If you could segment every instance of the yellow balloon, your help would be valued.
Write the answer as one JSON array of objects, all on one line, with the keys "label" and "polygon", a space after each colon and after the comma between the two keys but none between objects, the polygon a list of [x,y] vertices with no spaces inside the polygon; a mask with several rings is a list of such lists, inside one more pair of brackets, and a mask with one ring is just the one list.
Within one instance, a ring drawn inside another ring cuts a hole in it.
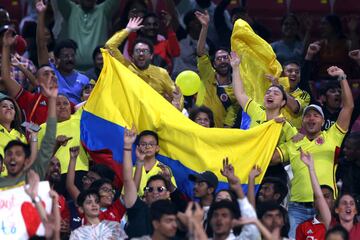
[{"label": "yellow balloon", "polygon": [[177,77],[175,81],[176,85],[179,86],[179,87],[181,91],[184,96],[189,96],[193,95],[198,92],[200,87],[201,81],[199,75],[193,71],[187,70],[182,72],[177,76]]}]

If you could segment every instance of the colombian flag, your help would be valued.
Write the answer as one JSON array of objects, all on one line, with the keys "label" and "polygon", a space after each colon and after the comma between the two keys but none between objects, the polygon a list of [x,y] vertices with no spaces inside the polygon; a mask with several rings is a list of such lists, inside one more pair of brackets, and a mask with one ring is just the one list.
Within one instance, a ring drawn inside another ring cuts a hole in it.
[{"label": "colombian flag", "polygon": [[255,184],[259,184],[268,165],[279,138],[282,125],[272,121],[250,130],[210,128],[203,127],[193,122],[185,116],[168,102],[145,82],[115,59],[108,52],[103,50],[104,66],[98,81],[84,108],[81,121],[81,141],[87,149],[93,151],[111,151],[113,160],[122,165],[124,127],[130,128],[134,124],[139,132],[145,130],[151,130],[158,133],[160,149],[157,159],[171,168],[177,183],[178,189],[192,197],[192,186],[188,179],[189,173],[198,173],[209,170],[215,173],[219,180],[219,189],[227,187],[226,179],[220,173],[223,158],[228,157],[230,162],[234,165],[236,173],[246,188],[248,175],[253,166],[257,164],[264,170]]}]

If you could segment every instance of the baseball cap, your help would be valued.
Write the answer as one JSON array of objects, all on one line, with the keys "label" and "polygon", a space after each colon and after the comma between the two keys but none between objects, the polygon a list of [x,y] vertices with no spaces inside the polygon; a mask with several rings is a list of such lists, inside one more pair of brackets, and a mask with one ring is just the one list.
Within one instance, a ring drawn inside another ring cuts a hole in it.
[{"label": "baseball cap", "polygon": [[3,31],[4,32],[7,30],[12,30],[15,34],[16,32],[15,28],[11,25],[3,25],[1,26],[0,27],[0,35]]},{"label": "baseball cap", "polygon": [[312,104],[308,106],[304,109],[302,117],[304,117],[305,114],[310,110],[314,110],[321,114],[322,117],[325,118],[324,115],[324,114],[321,107],[315,104]]},{"label": "baseball cap", "polygon": [[209,186],[215,188],[216,190],[218,183],[218,179],[214,173],[210,171],[206,171],[204,172],[195,174],[191,174],[188,176],[189,180],[194,182],[197,181],[206,182]]}]

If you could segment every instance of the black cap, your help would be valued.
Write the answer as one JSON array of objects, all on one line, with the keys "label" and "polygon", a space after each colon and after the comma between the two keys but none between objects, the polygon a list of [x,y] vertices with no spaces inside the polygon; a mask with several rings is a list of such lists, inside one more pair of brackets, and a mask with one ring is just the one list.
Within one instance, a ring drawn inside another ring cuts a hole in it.
[{"label": "black cap", "polygon": [[11,25],[3,25],[1,26],[0,27],[0,35],[3,31],[4,32],[8,30],[12,30],[15,34],[16,32],[15,28]]},{"label": "black cap", "polygon": [[198,174],[190,174],[188,178],[190,179],[188,180],[195,182],[195,181],[206,182],[209,186],[214,188],[215,190],[217,187],[218,183],[218,179],[214,173],[210,171],[206,171]]}]

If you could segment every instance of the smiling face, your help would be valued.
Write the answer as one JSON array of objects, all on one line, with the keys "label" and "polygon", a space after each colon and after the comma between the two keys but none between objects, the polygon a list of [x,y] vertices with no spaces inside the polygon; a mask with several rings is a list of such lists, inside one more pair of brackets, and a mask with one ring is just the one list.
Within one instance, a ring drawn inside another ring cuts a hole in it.
[{"label": "smiling face", "polygon": [[71,115],[71,106],[69,101],[66,97],[62,95],[58,95],[56,101],[56,112],[58,120],[58,122],[62,122],[70,119]]},{"label": "smiling face", "polygon": [[145,199],[147,204],[150,204],[156,201],[161,199],[166,200],[164,199],[169,199],[170,195],[169,191],[166,188],[165,182],[161,180],[154,180],[150,182],[147,184],[148,190],[145,190],[144,193]]},{"label": "smiling face", "polygon": [[222,76],[226,76],[230,73],[231,69],[230,60],[230,56],[228,52],[224,50],[217,50],[215,54],[213,64],[214,68],[219,75]]},{"label": "smiling face", "polygon": [[284,66],[284,76],[289,78],[290,89],[293,91],[294,90],[295,90],[300,81],[300,68],[297,64],[293,63],[291,63]]},{"label": "smiling face", "polygon": [[83,204],[80,208],[80,212],[84,213],[85,216],[89,218],[95,218],[99,216],[100,211],[100,207],[99,200],[98,196],[94,195],[88,195],[85,199],[84,203]]},{"label": "smiling face", "polygon": [[145,43],[138,42],[134,47],[133,52],[133,56],[132,56],[134,64],[139,68],[139,69],[144,70],[148,68],[151,62],[152,58],[152,54],[149,46]]},{"label": "smiling face", "polygon": [[9,176],[15,177],[23,170],[26,165],[27,159],[25,156],[25,154],[24,150],[22,146],[15,145],[9,149],[5,152],[4,163],[8,172]]},{"label": "smiling face", "polygon": [[199,112],[196,116],[194,120],[194,121],[200,125],[201,125],[208,128],[210,127],[210,119],[207,113],[203,112]]},{"label": "smiling face", "polygon": [[157,17],[153,16],[148,16],[150,17],[146,17],[143,22],[143,26],[144,26],[141,30],[141,31],[145,36],[150,38],[154,38],[157,36],[159,29],[159,21]]},{"label": "smiling face", "polygon": [[302,122],[302,125],[305,131],[306,135],[314,135],[318,134],[321,130],[321,128],[324,123],[324,119],[321,114],[318,111],[311,109],[304,114]]},{"label": "smiling face", "polygon": [[58,158],[54,156],[53,156],[49,164],[46,174],[46,179],[53,183],[57,183],[60,182],[61,178],[61,166]]},{"label": "smiling face", "polygon": [[339,201],[338,206],[335,210],[335,213],[337,213],[341,222],[353,222],[356,214],[357,214],[356,202],[352,196],[346,194],[342,196]]},{"label": "smiling face", "polygon": [[115,192],[111,184],[106,183],[102,185],[99,190],[100,200],[100,206],[103,207],[107,207],[111,205],[113,201],[115,193]]},{"label": "smiling face", "polygon": [[264,105],[267,110],[274,110],[278,109],[280,112],[280,110],[284,105],[285,107],[286,102],[284,99],[283,93],[282,92],[278,87],[272,86],[266,91],[264,98]]},{"label": "smiling face", "polygon": [[8,100],[5,99],[0,102],[0,124],[11,124],[15,117],[15,107],[12,101]]}]

